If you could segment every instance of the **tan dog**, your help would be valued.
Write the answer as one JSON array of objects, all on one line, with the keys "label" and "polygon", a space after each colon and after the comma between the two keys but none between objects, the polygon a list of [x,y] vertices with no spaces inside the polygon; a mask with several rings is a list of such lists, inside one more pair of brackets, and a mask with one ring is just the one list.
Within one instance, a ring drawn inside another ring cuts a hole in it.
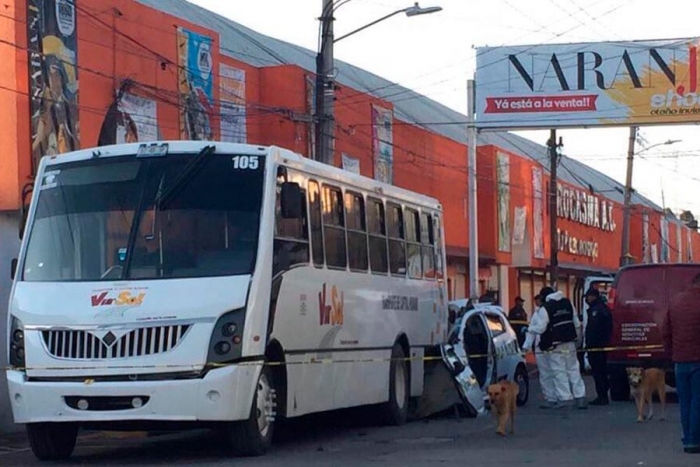
[{"label": "tan dog", "polygon": [[[651,420],[653,416],[653,408],[652,397],[655,391],[657,393],[661,404],[661,413],[660,420],[665,420],[665,414],[666,393],[665,376],[665,371],[657,368],[644,369],[636,368],[627,368],[628,379],[630,387],[636,403],[638,414],[637,423],[647,420]],[[645,416],[644,410],[647,403],[649,407],[648,416]]]},{"label": "tan dog", "polygon": [[499,383],[488,386],[488,393],[491,409],[497,420],[497,435],[506,436],[506,426],[510,420],[510,433],[514,434],[514,425],[517,403],[517,396],[519,392],[519,388],[517,384],[511,381],[502,381]]}]

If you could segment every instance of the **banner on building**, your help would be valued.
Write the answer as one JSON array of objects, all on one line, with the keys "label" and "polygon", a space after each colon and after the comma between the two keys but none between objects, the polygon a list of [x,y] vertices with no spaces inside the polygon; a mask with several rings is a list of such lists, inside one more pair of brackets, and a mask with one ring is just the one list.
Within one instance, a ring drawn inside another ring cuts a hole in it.
[{"label": "banner on building", "polygon": [[533,256],[538,259],[544,259],[544,237],[543,233],[544,227],[543,184],[543,173],[541,167],[532,167],[532,174],[533,196]]},{"label": "banner on building", "polygon": [[605,42],[495,47],[482,47],[477,49],[476,89],[477,125],[480,129],[578,127],[700,122],[699,58],[700,38],[680,39],[625,42]]},{"label": "banner on building", "polygon": [[107,112],[99,135],[98,146],[127,143],[155,141],[160,139],[157,115],[157,103],[153,100],[141,97],[128,93],[123,93],[110,107]]},{"label": "banner on building", "polygon": [[360,160],[352,157],[344,153],[342,155],[342,166],[344,170],[357,174],[360,174]]},{"label": "banner on building", "polygon": [[372,128],[373,154],[375,166],[374,171],[375,179],[385,183],[393,184],[393,114],[392,110],[373,105],[371,106],[372,118]]},{"label": "banner on building", "polygon": [[518,246],[524,244],[526,228],[527,211],[525,207],[516,207],[514,211],[513,236],[513,244]]},{"label": "banner on building", "polygon": [[186,140],[212,140],[214,136],[211,123],[213,111],[213,59],[211,45],[211,38],[179,27],[177,31],[178,65],[180,104],[180,138]]},{"label": "banner on building", "polygon": [[651,263],[655,264],[659,262],[658,247],[656,243],[652,243],[654,244],[651,244]]},{"label": "banner on building", "polygon": [[682,224],[678,223],[676,223],[676,234],[677,256],[677,262],[682,263],[683,261],[683,244],[681,228],[682,230]]},{"label": "banner on building", "polygon": [[660,259],[662,263],[670,262],[669,234],[669,220],[662,216],[661,221],[661,257]]},{"label": "banner on building", "polygon": [[686,248],[687,254],[687,259],[688,263],[693,261],[693,256],[692,237],[692,233],[690,228],[686,228],[686,238],[687,250]]},{"label": "banner on building", "polygon": [[221,128],[221,141],[237,143],[247,143],[246,115],[246,100],[245,71],[221,63],[220,70],[220,94]]},{"label": "banner on building", "polygon": [[509,155],[499,152],[497,154],[498,214],[499,221],[498,226],[498,244],[499,251],[507,252],[511,252],[511,236],[510,213],[510,164]]},{"label": "banner on building", "polygon": [[650,219],[648,213],[644,213],[643,216],[642,246],[643,254],[643,263],[651,263],[651,254],[649,232],[649,227]]},{"label": "banner on building", "polygon": [[30,97],[32,172],[36,173],[40,159],[45,155],[53,155],[80,149],[78,101],[77,37],[77,18],[74,0],[27,0],[27,24],[29,60],[29,87]]}]

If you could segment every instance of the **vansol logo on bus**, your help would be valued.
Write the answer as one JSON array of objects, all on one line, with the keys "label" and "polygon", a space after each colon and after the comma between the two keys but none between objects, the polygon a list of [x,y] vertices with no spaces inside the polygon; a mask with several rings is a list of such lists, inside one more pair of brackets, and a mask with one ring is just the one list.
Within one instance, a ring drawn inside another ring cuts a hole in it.
[{"label": "vansol logo on bus", "polygon": [[129,306],[136,307],[142,305],[146,295],[146,293],[142,292],[138,294],[132,294],[132,291],[128,290],[113,293],[106,291],[91,296],[91,303],[92,307],[107,306]]},{"label": "vansol logo on bus", "polygon": [[343,324],[344,316],[344,296],[343,291],[339,293],[336,286],[331,287],[330,305],[328,301],[326,284],[324,283],[322,287],[322,291],[318,294],[319,302],[319,311],[320,325],[330,325],[334,326]]}]

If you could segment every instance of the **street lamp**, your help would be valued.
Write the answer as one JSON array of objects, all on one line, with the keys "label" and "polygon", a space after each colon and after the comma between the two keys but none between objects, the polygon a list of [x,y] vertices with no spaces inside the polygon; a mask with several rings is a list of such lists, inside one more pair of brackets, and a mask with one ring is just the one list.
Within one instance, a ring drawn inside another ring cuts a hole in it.
[{"label": "street lamp", "polygon": [[626,181],[624,193],[623,220],[622,243],[620,262],[620,267],[625,266],[631,263],[632,257],[629,250],[630,240],[630,228],[631,206],[633,160],[635,155],[638,155],[651,149],[663,145],[672,145],[682,140],[669,140],[649,146],[635,153],[635,145],[638,127],[632,126],[630,130],[628,150]]},{"label": "street lamp", "polygon": [[325,163],[332,164],[335,133],[334,122],[334,105],[335,93],[333,44],[381,22],[398,14],[405,13],[407,17],[411,17],[439,12],[443,9],[439,6],[422,8],[417,2],[412,6],[397,10],[376,20],[337,38],[334,38],[333,27],[333,13],[337,7],[345,3],[338,3],[333,0],[323,0],[323,7],[321,20],[321,46],[316,58],[316,111],[315,120],[316,126],[315,159]]}]

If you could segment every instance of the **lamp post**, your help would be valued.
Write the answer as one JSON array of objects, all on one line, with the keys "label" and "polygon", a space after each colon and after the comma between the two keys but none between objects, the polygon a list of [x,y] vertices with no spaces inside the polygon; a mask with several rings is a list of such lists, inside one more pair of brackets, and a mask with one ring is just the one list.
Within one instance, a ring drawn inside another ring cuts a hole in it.
[{"label": "lamp post", "polygon": [[630,228],[631,206],[632,184],[633,163],[634,157],[655,147],[674,144],[682,140],[669,140],[649,146],[636,153],[635,152],[635,144],[637,135],[638,127],[631,125],[630,130],[628,149],[627,164],[626,181],[624,193],[623,219],[622,242],[622,249],[619,263],[621,267],[631,264],[632,257],[629,250],[630,242]]},{"label": "lamp post", "polygon": [[315,103],[316,111],[315,120],[316,126],[315,159],[328,164],[333,164],[334,140],[335,136],[334,105],[335,94],[333,45],[337,42],[401,13],[405,13],[407,17],[411,17],[429,14],[441,11],[442,7],[433,7],[421,8],[417,2],[412,6],[395,11],[352,31],[337,38],[334,38],[333,24],[334,20],[333,14],[337,8],[348,1],[328,0],[323,0],[323,8],[321,18],[321,45],[316,57],[316,96]]}]

